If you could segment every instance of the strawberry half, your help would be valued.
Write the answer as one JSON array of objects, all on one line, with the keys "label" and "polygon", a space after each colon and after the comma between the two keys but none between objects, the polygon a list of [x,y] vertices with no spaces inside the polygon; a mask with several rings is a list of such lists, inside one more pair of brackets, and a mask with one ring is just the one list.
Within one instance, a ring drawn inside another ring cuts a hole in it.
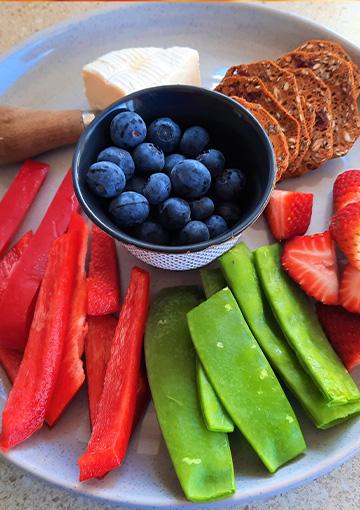
[{"label": "strawberry half", "polygon": [[347,257],[351,265],[360,270],[360,202],[355,202],[346,206],[333,216],[330,227],[330,231],[333,238]]},{"label": "strawberry half", "polygon": [[327,304],[338,304],[338,292],[339,288],[337,263],[334,243],[331,238],[330,233],[327,231],[323,233],[298,237],[285,243],[282,255],[282,265],[293,279],[298,283],[307,294],[317,300]]},{"label": "strawberry half", "polygon": [[360,362],[360,315],[351,313],[338,306],[326,306],[318,303],[316,307],[319,320],[325,332],[333,347],[349,371],[356,367]]},{"label": "strawberry half", "polygon": [[278,190],[274,190],[272,194],[269,202],[265,210],[265,217],[274,238],[279,241],[290,239],[296,236],[305,234],[309,226],[312,214],[313,198],[313,193],[307,193]]},{"label": "strawberry half", "polygon": [[355,202],[360,201],[360,170],[349,170],[340,174],[336,179],[334,183],[333,190],[333,205],[335,213],[347,206],[349,204]]},{"label": "strawberry half", "polygon": [[348,264],[345,268],[342,275],[340,282],[339,297],[339,302],[344,308],[350,312],[356,313],[360,313],[360,271]]}]

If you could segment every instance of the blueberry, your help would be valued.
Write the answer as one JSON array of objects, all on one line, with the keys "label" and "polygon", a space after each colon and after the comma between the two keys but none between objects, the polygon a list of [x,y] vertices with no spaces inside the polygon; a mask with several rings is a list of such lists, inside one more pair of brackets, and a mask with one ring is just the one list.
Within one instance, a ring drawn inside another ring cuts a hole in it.
[{"label": "blueberry", "polygon": [[133,191],[142,194],[146,182],[145,178],[136,175],[128,181],[126,185],[125,191]]},{"label": "blueberry", "polygon": [[102,161],[91,165],[86,175],[86,182],[93,192],[99,196],[109,198],[113,197],[121,193],[125,187],[126,182],[124,173],[120,167],[111,162]]},{"label": "blueberry", "polygon": [[198,198],[206,194],[210,187],[211,183],[211,175],[207,168],[201,163],[198,161],[189,159],[187,160],[181,161],[174,166],[170,175],[173,188],[176,194],[184,198]]},{"label": "blueberry", "polygon": [[165,245],[169,244],[169,235],[165,229],[159,224],[152,221],[146,221],[138,226],[135,230],[135,235],[142,240],[151,243],[156,244]]},{"label": "blueberry", "polygon": [[180,142],[180,152],[184,155],[189,158],[195,158],[206,148],[209,143],[209,135],[207,131],[203,128],[199,126],[195,126],[189,128],[184,132]]},{"label": "blueberry", "polygon": [[208,228],[210,236],[210,238],[213,238],[218,236],[228,230],[228,226],[226,222],[221,216],[214,214],[208,218],[204,221]]},{"label": "blueberry", "polygon": [[238,205],[230,202],[222,202],[217,205],[216,209],[216,213],[218,214],[225,220],[229,227],[231,227],[236,224],[239,220],[241,216],[241,210]]},{"label": "blueberry", "polygon": [[244,174],[241,170],[237,169],[227,169],[216,179],[215,186],[215,190],[217,197],[225,201],[230,201],[238,198],[239,193],[244,189],[246,183],[246,179]]},{"label": "blueberry", "polygon": [[173,154],[167,155],[165,158],[165,163],[163,171],[170,175],[172,168],[179,162],[184,160],[185,158],[186,157],[180,154],[175,153]]},{"label": "blueberry", "polygon": [[116,147],[111,146],[107,148],[100,152],[98,156],[97,161],[108,161],[112,162],[116,164],[124,171],[125,177],[127,181],[132,178],[135,171],[135,165],[133,160],[129,152],[123,149]]},{"label": "blueberry", "polygon": [[202,152],[196,159],[206,166],[210,172],[212,177],[216,177],[222,173],[225,167],[225,158],[223,154],[219,151],[214,149],[209,149],[209,150]]},{"label": "blueberry", "polygon": [[136,166],[136,170],[145,175],[148,175],[156,172],[160,172],[164,168],[165,160],[162,150],[157,147],[151,143],[142,143],[137,146],[133,152],[133,158]]},{"label": "blueberry", "polygon": [[129,191],[131,192],[124,192],[114,199],[110,204],[109,212],[113,217],[117,225],[124,228],[128,228],[133,227],[144,222],[149,215],[150,209],[147,199],[142,195],[138,193]]},{"label": "blueberry", "polygon": [[156,120],[151,123],[148,128],[148,134],[147,139],[152,143],[161,148],[164,154],[168,154],[176,150],[179,144],[181,137],[181,130],[179,126],[172,119],[164,117]]},{"label": "blueberry", "polygon": [[205,223],[201,221],[191,221],[182,228],[178,234],[177,243],[185,245],[193,244],[209,240],[210,237],[209,230]]},{"label": "blueberry", "polygon": [[166,200],[159,208],[159,221],[166,229],[171,230],[181,229],[184,225],[190,221],[190,208],[188,204],[184,199],[173,197]]},{"label": "blueberry", "polygon": [[214,211],[214,203],[212,199],[208,197],[204,197],[190,202],[191,216],[193,220],[202,220],[210,216]]},{"label": "blueberry", "polygon": [[151,205],[156,205],[161,203],[168,199],[170,195],[171,191],[171,183],[170,179],[166,174],[162,173],[155,173],[150,176],[143,190],[143,194],[148,200]]},{"label": "blueberry", "polygon": [[144,141],[146,137],[147,131],[145,122],[136,112],[125,111],[118,114],[112,119],[110,127],[110,135],[113,142],[118,147],[126,149],[132,149]]}]

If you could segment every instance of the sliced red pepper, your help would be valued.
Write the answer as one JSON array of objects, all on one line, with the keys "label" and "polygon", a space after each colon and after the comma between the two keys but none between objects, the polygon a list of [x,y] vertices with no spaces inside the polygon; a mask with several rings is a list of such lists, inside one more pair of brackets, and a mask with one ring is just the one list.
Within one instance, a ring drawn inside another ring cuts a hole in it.
[{"label": "sliced red pepper", "polygon": [[0,321],[0,346],[21,350],[24,349],[33,314],[36,296],[41,280],[44,274],[50,246],[53,240],[65,232],[69,225],[72,212],[77,210],[79,206],[73,190],[71,170],[66,175],[47,211],[41,223],[31,241],[26,252],[26,256],[21,259],[10,275],[9,281],[0,303],[1,310]]},{"label": "sliced red pepper", "polygon": [[116,249],[115,241],[107,234],[95,225],[92,228],[91,251],[89,268],[88,287],[88,314],[96,316],[101,315],[105,315],[119,312],[120,306],[119,273]]},{"label": "sliced red pepper", "polygon": [[58,377],[52,397],[47,409],[46,416],[46,420],[49,426],[53,426],[81,387],[85,380],[85,374],[83,366],[82,356],[84,351],[84,342],[87,331],[87,325],[86,321],[87,311],[87,288],[85,268],[85,262],[87,250],[88,238],[88,226],[78,213],[74,213],[71,220],[69,228],[69,233],[75,233],[77,237],[78,248],[76,264],[76,280],[73,294],[71,300],[70,315],[67,332],[65,339],[63,357]]},{"label": "sliced red pepper", "polygon": [[58,375],[62,358],[64,341],[66,336],[70,312],[71,298],[76,279],[78,243],[76,233],[68,233],[55,240],[51,246],[46,269],[36,304],[34,316],[31,326],[29,337],[19,370],[2,415],[2,433],[0,439],[0,446],[5,449],[11,448],[24,441],[43,425],[47,407],[52,395]]},{"label": "sliced red pepper", "polygon": [[144,332],[147,316],[149,297],[149,273],[138,268],[134,268],[131,274],[130,283],[120,315],[113,342],[109,361],[107,366],[104,385],[97,411],[95,423],[86,452],[79,459],[81,481],[93,478],[100,478],[113,469],[122,464],[125,456],[133,425],[135,410]]},{"label": "sliced red pepper", "polygon": [[93,317],[88,317],[88,332],[85,341],[85,356],[88,391],[90,418],[92,428],[95,423],[96,412],[103,388],[107,364],[109,359],[112,344],[117,324],[117,320],[112,315]]},{"label": "sliced red pepper", "polygon": [[0,347],[0,363],[4,369],[11,383],[13,383],[16,377],[21,363],[22,357],[22,353],[18,351],[10,349]]},{"label": "sliced red pepper", "polygon": [[20,169],[0,203],[0,256],[3,255],[20,226],[27,212],[34,200],[47,175],[49,169],[49,165],[37,161],[27,160]]},{"label": "sliced red pepper", "polygon": [[29,245],[31,238],[32,240],[33,234],[31,230],[22,236],[22,237],[11,249],[0,261],[0,299],[7,286],[9,277],[12,271],[17,263],[20,259],[22,255]]},{"label": "sliced red pepper", "polygon": [[138,423],[144,414],[148,406],[150,399],[151,395],[146,373],[145,362],[142,360],[139,377],[136,399],[135,416],[134,414],[133,430],[135,429]]}]

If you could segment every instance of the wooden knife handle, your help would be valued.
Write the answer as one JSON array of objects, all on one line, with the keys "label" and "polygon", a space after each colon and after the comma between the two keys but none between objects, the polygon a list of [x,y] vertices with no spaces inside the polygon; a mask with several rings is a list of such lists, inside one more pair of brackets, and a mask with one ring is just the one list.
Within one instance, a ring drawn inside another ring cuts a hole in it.
[{"label": "wooden knife handle", "polygon": [[81,110],[52,111],[46,110],[36,110],[28,108],[17,108],[4,106],[0,106],[0,165],[18,162],[38,155],[49,150],[57,148],[68,144],[72,144],[76,142],[84,129],[84,124]]}]

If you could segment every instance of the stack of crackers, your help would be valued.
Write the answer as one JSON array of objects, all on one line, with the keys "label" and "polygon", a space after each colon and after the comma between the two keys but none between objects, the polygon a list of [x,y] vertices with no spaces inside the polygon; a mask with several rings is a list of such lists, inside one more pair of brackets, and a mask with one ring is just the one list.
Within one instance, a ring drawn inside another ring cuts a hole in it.
[{"label": "stack of crackers", "polygon": [[345,155],[350,149],[360,134],[360,122],[357,99],[360,94],[360,70],[339,43],[328,40],[311,40],[274,61],[266,60],[231,67],[215,90],[233,98],[246,107],[261,123],[272,142],[277,163],[277,180],[289,177],[299,176],[317,168],[329,159]]}]

